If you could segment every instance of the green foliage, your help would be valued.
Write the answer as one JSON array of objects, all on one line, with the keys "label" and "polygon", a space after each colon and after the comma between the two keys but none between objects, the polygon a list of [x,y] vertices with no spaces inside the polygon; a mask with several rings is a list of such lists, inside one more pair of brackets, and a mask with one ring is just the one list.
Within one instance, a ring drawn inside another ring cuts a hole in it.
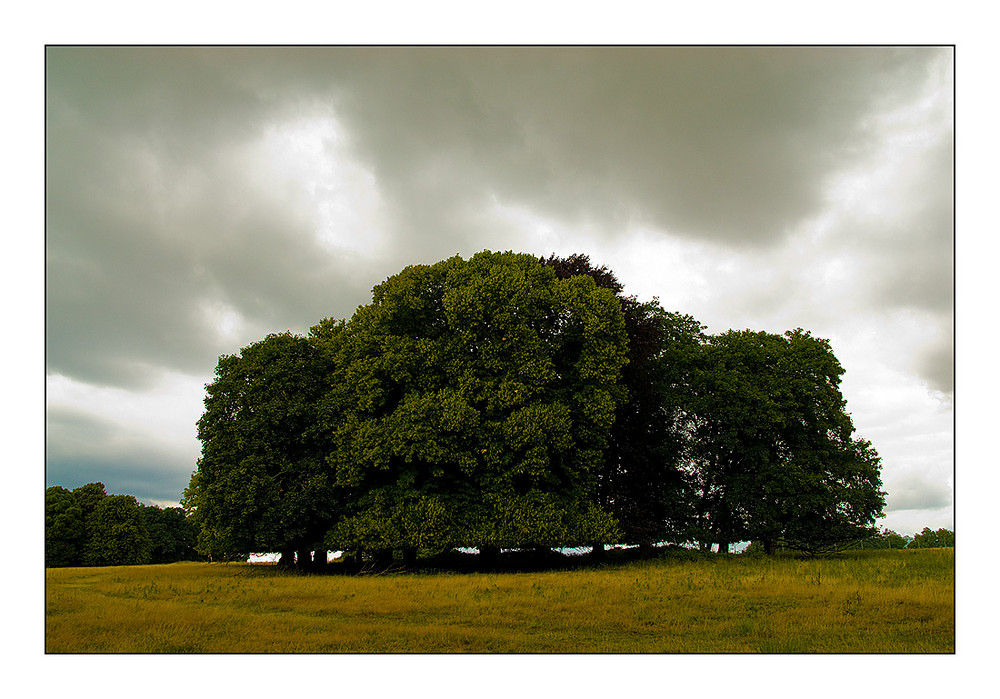
[{"label": "green foliage", "polygon": [[107,496],[103,483],[96,482],[84,485],[70,491],[60,486],[53,486],[46,489],[45,531],[46,545],[45,561],[47,567],[81,566],[86,564],[85,551],[91,537],[93,515],[98,506]]},{"label": "green foliage", "polygon": [[953,531],[943,528],[933,531],[929,527],[925,527],[920,533],[914,535],[907,545],[907,548],[943,548],[954,547],[955,543],[955,536]]},{"label": "green foliage", "polygon": [[160,508],[153,506],[142,506],[142,511],[152,543],[150,554],[150,563],[165,563],[186,560],[193,560],[197,558],[194,548],[198,532],[196,526],[186,516],[182,508]]},{"label": "green foliage", "polygon": [[640,354],[632,343],[631,362],[622,374],[630,399],[620,409],[611,432],[612,447],[608,450],[606,493],[613,505],[612,510],[622,523],[628,542],[648,544],[664,541],[682,542],[690,539],[690,524],[693,518],[693,495],[683,467],[689,460],[688,436],[684,429],[684,419],[688,408],[686,392],[690,381],[689,373],[702,341],[702,326],[691,317],[664,311],[655,300],[646,304],[626,303],[627,318],[632,318],[630,338],[643,335],[656,337],[649,351]]},{"label": "green foliage", "polygon": [[107,496],[105,485],[99,482],[85,484],[77,488],[72,491],[73,495],[83,512],[85,522],[93,512],[98,504]]},{"label": "green foliage", "polygon": [[46,489],[46,567],[124,565],[147,563],[165,563],[196,558],[193,548],[198,528],[179,508],[162,509],[139,504],[133,496],[107,495],[103,483],[91,483],[70,491],[58,485]]},{"label": "green foliage", "polygon": [[778,541],[791,548],[814,553],[839,548],[871,534],[871,526],[884,507],[879,458],[868,442],[853,437],[854,429],[838,386],[843,370],[827,342],[799,329],[781,336],[761,332],[731,331],[708,339],[693,379],[688,425],[692,457],[691,477],[698,495],[698,538],[724,542],[761,539],[769,549]]},{"label": "green foliage", "polygon": [[54,486],[46,489],[45,540],[45,561],[47,567],[66,566],[81,565],[81,554],[86,538],[86,531],[84,519],[84,512],[73,493],[60,486]]},{"label": "green foliage", "polygon": [[146,519],[139,504],[134,497],[126,495],[109,495],[97,503],[87,522],[87,542],[83,551],[83,564],[99,566],[107,565],[140,565],[150,562],[153,542],[146,525]]},{"label": "green foliage", "polygon": [[[954,547],[954,532],[943,528],[933,532],[930,528],[925,527],[922,532],[911,537],[902,535],[894,531],[884,528],[867,537],[852,542],[841,548],[859,550],[938,548],[947,548]],[[744,552],[752,555],[763,552],[763,547],[760,541],[754,541]],[[779,541],[778,550],[789,548],[784,546]]]},{"label": "green foliage", "polygon": [[[872,531],[884,507],[879,457],[870,443],[856,436],[839,387],[843,371],[828,342],[799,329],[780,335],[745,330],[707,336],[697,320],[626,295],[614,274],[583,255],[539,260],[523,254],[486,252],[408,267],[372,289],[372,303],[359,307],[350,320],[324,319],[306,337],[276,333],[219,360],[197,428],[203,451],[182,500],[184,510],[141,507],[129,496],[108,496],[100,483],[46,490],[46,562],[47,566],[178,560],[199,553],[217,560],[240,559],[252,552],[281,552],[285,562],[314,550],[440,552],[459,547],[495,549],[631,543],[647,548],[659,541],[721,543],[749,540],[769,554],[780,548],[815,553],[859,545],[899,547],[898,536]],[[924,530],[906,546],[953,546],[953,532]]]},{"label": "green foliage", "polygon": [[541,262],[555,270],[558,277],[590,276],[600,286],[615,293],[622,307],[628,341],[628,364],[623,368],[620,381],[627,393],[627,399],[618,404],[598,476],[596,503],[613,513],[619,522],[624,540],[635,543],[650,544],[664,540],[684,541],[691,516],[681,465],[685,458],[684,436],[678,428],[684,401],[679,389],[687,385],[692,353],[697,351],[701,341],[703,327],[691,317],[665,311],[656,299],[646,303],[622,294],[623,288],[613,273],[605,267],[594,267],[586,255],[573,255],[564,259],[553,255]]},{"label": "green foliage", "polygon": [[325,318],[306,337],[274,334],[220,360],[198,425],[203,451],[182,503],[199,530],[196,549],[215,558],[241,557],[252,551],[304,552],[316,547],[381,553],[397,549],[439,552],[456,547],[505,548],[613,543],[715,542],[759,541],[769,554],[779,546],[812,553],[840,548],[873,535],[872,524],[884,507],[879,458],[870,444],[856,436],[839,387],[843,370],[827,342],[799,329],[780,335],[742,330],[707,337],[698,321],[626,295],[612,272],[581,255],[543,260],[520,254],[482,252],[467,260],[457,256],[431,265],[410,266],[373,288],[372,300],[346,321]]},{"label": "green foliage", "polygon": [[[373,289],[373,303],[359,309],[351,321],[331,333],[330,323],[313,328],[313,337],[331,359],[334,372],[323,415],[334,444],[327,461],[335,471],[335,483],[353,493],[344,518],[326,540],[340,549],[475,546],[501,540],[515,546],[617,533],[606,517],[592,508],[590,498],[616,409],[626,394],[616,380],[626,361],[626,338],[621,309],[614,295],[584,276],[561,280],[530,256],[507,253],[481,253],[466,261],[457,257],[429,266],[411,266]],[[448,515],[416,517],[428,507]]]},{"label": "green foliage", "polygon": [[259,551],[294,549],[320,541],[334,519],[337,499],[325,461],[325,439],[319,429],[319,413],[329,371],[327,360],[310,340],[287,333],[268,337],[243,349],[239,355],[220,357],[214,382],[207,387],[206,409],[197,426],[203,453],[183,499],[185,510],[196,515],[201,529],[197,544],[199,552],[219,558]]}]

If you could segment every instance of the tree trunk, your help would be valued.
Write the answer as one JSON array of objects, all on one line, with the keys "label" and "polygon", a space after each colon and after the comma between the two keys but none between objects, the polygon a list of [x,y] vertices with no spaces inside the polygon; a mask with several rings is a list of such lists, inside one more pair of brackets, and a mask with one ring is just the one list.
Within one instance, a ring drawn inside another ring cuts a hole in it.
[{"label": "tree trunk", "polygon": [[314,552],[313,564],[313,568],[320,570],[324,570],[327,564],[328,552],[327,550],[318,550]]},{"label": "tree trunk", "polygon": [[729,546],[730,546],[729,542],[719,542],[719,554],[725,554],[729,553]]},{"label": "tree trunk", "polygon": [[405,547],[403,550],[403,562],[406,567],[414,567],[417,562],[417,549],[414,547]]},{"label": "tree trunk", "polygon": [[649,542],[644,542],[639,544],[639,554],[641,559],[647,559],[652,558],[653,554],[653,547]]},{"label": "tree trunk", "polygon": [[499,547],[489,546],[479,546],[479,558],[480,566],[488,569],[496,567],[499,561],[500,549]]},{"label": "tree trunk", "polygon": [[299,570],[310,570],[312,566],[311,552],[307,550],[299,550],[297,563]]},{"label": "tree trunk", "polygon": [[374,553],[374,562],[376,566],[388,568],[393,564],[393,549],[384,548],[382,549],[377,549]]},{"label": "tree trunk", "polygon": [[598,559],[604,559],[606,556],[606,552],[604,544],[596,544],[592,546],[591,557]]},{"label": "tree trunk", "polygon": [[290,549],[286,549],[281,552],[278,562],[278,567],[282,568],[289,569],[294,567],[294,560],[295,556],[294,551]]},{"label": "tree trunk", "polygon": [[766,555],[770,556],[774,555],[776,547],[776,543],[774,539],[768,538],[762,540],[764,551]]},{"label": "tree trunk", "polygon": [[538,545],[532,547],[532,552],[534,557],[538,559],[543,561],[547,559],[553,552],[551,547],[543,546],[536,546]]}]

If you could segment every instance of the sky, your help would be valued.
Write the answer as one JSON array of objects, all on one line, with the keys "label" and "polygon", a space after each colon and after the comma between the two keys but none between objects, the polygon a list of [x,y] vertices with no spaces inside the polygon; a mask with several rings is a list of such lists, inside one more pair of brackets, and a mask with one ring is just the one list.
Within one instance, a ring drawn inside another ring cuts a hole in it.
[{"label": "sky", "polygon": [[800,327],[829,340],[845,371],[842,389],[859,436],[869,439],[882,457],[887,514],[878,524],[904,534],[954,525],[955,409],[954,49],[947,47],[222,47],[49,47],[45,50],[45,483],[72,488],[94,480],[153,505],[176,506],[200,455],[195,426],[217,359],[273,332],[303,332],[325,317],[346,318],[371,299],[371,288],[406,266],[489,250],[512,250],[542,256],[582,253],[613,270],[628,292],[697,318],[712,334],[740,328],[779,333]]}]

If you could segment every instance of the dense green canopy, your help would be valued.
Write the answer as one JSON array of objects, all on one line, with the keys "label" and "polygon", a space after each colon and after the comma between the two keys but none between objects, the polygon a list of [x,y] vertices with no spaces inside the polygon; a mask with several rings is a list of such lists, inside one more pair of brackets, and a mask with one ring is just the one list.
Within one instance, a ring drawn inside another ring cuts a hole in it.
[{"label": "dense green canopy", "polygon": [[162,508],[139,504],[132,495],[107,495],[104,483],[89,483],[71,491],[59,485],[46,488],[45,529],[45,559],[47,567],[94,565],[128,565],[171,562],[195,557],[194,545],[197,532],[194,524],[180,508]]},{"label": "dense green canopy", "polygon": [[561,279],[531,256],[508,253],[481,253],[466,261],[457,257],[429,266],[412,266],[373,289],[373,303],[359,309],[350,322],[334,331],[323,323],[312,332],[335,368],[325,412],[334,447],[328,458],[338,485],[357,493],[326,542],[335,548],[444,548],[454,546],[501,546],[558,545],[610,539],[617,535],[612,518],[593,503],[592,494],[616,407],[626,396],[618,382],[627,347],[622,311],[614,295],[584,276]]},{"label": "dense green canopy", "polygon": [[732,331],[708,338],[692,377],[688,419],[692,459],[689,466],[698,492],[698,539],[724,543],[760,539],[769,551],[779,539],[793,547],[816,551],[869,535],[873,520],[882,514],[884,495],[881,491],[879,459],[869,443],[853,436],[854,429],[839,387],[843,370],[826,340],[815,338],[805,331],[797,330],[780,335],[748,331]]},{"label": "dense green canopy", "polygon": [[307,336],[272,335],[220,360],[198,428],[204,449],[184,502],[200,525],[200,550],[217,555],[324,550],[431,552],[464,546],[482,549],[635,543],[760,541],[769,552],[779,544],[816,552],[866,536],[884,504],[877,453],[856,436],[839,387],[842,369],[827,342],[799,329],[782,335],[744,331],[709,336],[694,318],[625,295],[614,274],[581,255],[540,260],[524,254],[486,252],[407,268],[373,288],[372,300],[347,320],[324,319]]},{"label": "dense green canopy", "polygon": [[141,507],[135,498],[129,495],[109,495],[99,502],[87,520],[87,531],[88,539],[83,551],[83,561],[85,565],[134,565],[147,563],[151,560],[152,538],[148,531]]},{"label": "dense green canopy", "polygon": [[86,529],[83,508],[72,492],[60,486],[53,486],[46,489],[45,504],[45,559],[47,567],[80,565],[82,561],[82,553],[86,538]]},{"label": "dense green canopy", "polygon": [[184,506],[197,512],[201,527],[200,546],[205,553],[217,556],[266,551],[288,551],[318,543],[336,517],[336,495],[325,460],[328,442],[319,425],[319,411],[330,371],[329,364],[311,341],[287,333],[269,336],[242,349],[239,355],[223,356],[217,365],[215,381],[208,386],[204,413],[197,426],[203,447],[197,470],[185,494]]},{"label": "dense green canopy", "polygon": [[642,303],[633,296],[623,295],[624,288],[611,270],[591,264],[588,256],[576,254],[563,259],[553,255],[542,261],[562,279],[582,275],[592,277],[599,286],[615,292],[622,307],[628,341],[627,365],[623,368],[620,381],[627,394],[626,400],[619,403],[598,477],[597,502],[612,513],[618,522],[624,541],[648,546],[657,542],[685,540],[687,524],[691,514],[691,495],[681,467],[686,453],[686,436],[681,428],[681,411],[687,404],[688,375],[694,356],[703,342],[702,327],[693,317],[665,311],[656,299]]}]

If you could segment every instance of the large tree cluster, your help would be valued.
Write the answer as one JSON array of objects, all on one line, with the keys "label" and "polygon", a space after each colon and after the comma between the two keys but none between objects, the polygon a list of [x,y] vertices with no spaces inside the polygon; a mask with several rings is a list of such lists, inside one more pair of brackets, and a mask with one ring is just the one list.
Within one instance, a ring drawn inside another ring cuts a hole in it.
[{"label": "large tree cluster", "polygon": [[413,265],[373,288],[372,300],[348,320],[322,319],[306,337],[274,334],[220,359],[198,428],[203,451],[183,502],[200,526],[199,550],[218,557],[268,551],[282,552],[282,562],[325,563],[328,548],[384,560],[473,546],[488,558],[507,548],[640,544],[761,540],[769,551],[779,544],[814,551],[839,546],[868,535],[884,504],[877,456],[868,443],[856,438],[838,386],[842,370],[828,343],[798,329],[780,336],[746,331],[707,337],[696,320],[626,295],[613,273],[581,256],[541,259],[522,254],[482,252],[467,260],[457,256],[432,265]]},{"label": "large tree cluster", "polygon": [[47,567],[79,566],[136,565],[151,563],[165,563],[197,558],[194,546],[197,534],[196,526],[181,508],[161,508],[140,503],[131,495],[107,495],[103,482],[85,484],[71,491],[59,485],[47,488],[45,495],[45,559]]}]

